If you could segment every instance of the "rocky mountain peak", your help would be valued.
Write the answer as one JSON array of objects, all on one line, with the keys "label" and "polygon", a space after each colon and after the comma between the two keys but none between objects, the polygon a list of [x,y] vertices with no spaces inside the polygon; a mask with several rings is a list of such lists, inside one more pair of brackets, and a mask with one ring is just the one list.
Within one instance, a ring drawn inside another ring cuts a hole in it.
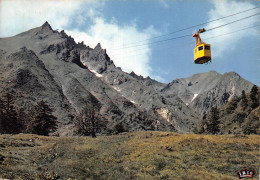
[{"label": "rocky mountain peak", "polygon": [[83,64],[87,65],[90,69],[95,71],[100,74],[101,74],[105,71],[106,71],[108,66],[112,64],[113,64],[113,62],[110,58],[106,52],[106,50],[102,48],[100,43],[98,43],[94,49],[92,49],[88,47],[83,51],[82,50],[81,56],[81,60]]},{"label": "rocky mountain peak", "polygon": [[81,49],[86,49],[90,50],[91,48],[90,47],[85,45],[83,40],[82,42],[78,42],[77,47]]},{"label": "rocky mountain peak", "polygon": [[94,49],[95,50],[102,50],[101,44],[99,42]]},{"label": "rocky mountain peak", "polygon": [[153,79],[149,76],[148,76],[145,78],[141,75],[134,74],[136,73],[132,71],[129,75],[136,79],[140,82],[146,86],[151,86],[153,88],[157,91],[159,91],[165,87],[165,84],[163,83],[161,83]]},{"label": "rocky mountain peak", "polygon": [[228,72],[224,74],[224,76],[231,77],[240,77],[240,75],[235,72]]},{"label": "rocky mountain peak", "polygon": [[145,79],[142,75],[137,75],[133,70],[129,75],[133,77],[138,80],[141,80],[146,81],[144,80],[149,81],[156,81],[154,80],[149,76],[148,75]]},{"label": "rocky mountain peak", "polygon": [[[11,81],[16,90],[30,95],[28,102],[37,102],[40,97],[45,99],[55,107],[55,114],[58,118],[62,128],[67,128],[67,125],[72,121],[71,117],[81,110],[85,106],[86,102],[100,106],[100,112],[108,118],[109,122],[109,128],[113,129],[116,124],[120,122],[124,123],[131,130],[142,130],[146,129],[155,130],[164,130],[173,128],[183,131],[190,131],[194,125],[199,121],[199,114],[206,112],[213,106],[222,104],[236,95],[240,95],[242,90],[249,91],[252,86],[249,82],[239,78],[237,74],[233,72],[223,75],[213,71],[197,74],[187,78],[177,79],[168,84],[161,83],[148,77],[145,78],[132,72],[128,74],[122,71],[121,68],[115,66],[105,50],[99,42],[94,49],[90,48],[83,43],[75,43],[74,39],[63,31],[52,30],[50,23],[46,22],[41,26],[33,29],[14,37],[8,38],[0,39],[0,73],[0,79],[7,84]],[[2,85],[0,92],[5,92],[6,87]],[[160,121],[161,126],[157,127],[157,121]],[[26,47],[29,49],[24,48],[16,52],[20,47]],[[96,99],[97,103],[88,99]],[[5,55],[11,52],[11,56]]]},{"label": "rocky mountain peak", "polygon": [[131,75],[133,77],[137,76],[133,70],[129,75]]},{"label": "rocky mountain peak", "polygon": [[41,30],[48,30],[46,31],[52,30],[52,28],[50,24],[46,21],[41,27]]},{"label": "rocky mountain peak", "polygon": [[138,80],[144,80],[143,76],[139,75],[137,75],[133,70],[129,75],[133,77]]},{"label": "rocky mountain peak", "polygon": [[68,39],[73,39],[74,42],[74,39],[70,36],[68,36],[64,30],[61,30],[59,34],[60,34],[62,38],[68,38],[66,39],[70,38]]},{"label": "rocky mountain peak", "polygon": [[212,70],[208,72],[211,73],[215,73],[216,74],[217,73],[218,74],[215,70]]}]

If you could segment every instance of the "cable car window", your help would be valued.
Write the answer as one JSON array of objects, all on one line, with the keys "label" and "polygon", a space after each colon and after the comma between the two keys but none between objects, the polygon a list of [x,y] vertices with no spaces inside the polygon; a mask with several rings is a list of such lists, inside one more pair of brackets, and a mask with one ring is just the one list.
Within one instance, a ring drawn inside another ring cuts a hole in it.
[{"label": "cable car window", "polygon": [[200,51],[203,50],[203,46],[201,46],[197,49]]},{"label": "cable car window", "polygon": [[205,50],[210,50],[210,46],[205,46]]}]

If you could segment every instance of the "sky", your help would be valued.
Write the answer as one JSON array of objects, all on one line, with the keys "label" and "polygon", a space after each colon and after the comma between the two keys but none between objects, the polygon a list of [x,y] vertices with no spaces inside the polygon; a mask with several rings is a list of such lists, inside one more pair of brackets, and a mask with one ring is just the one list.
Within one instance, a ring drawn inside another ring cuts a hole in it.
[{"label": "sky", "polygon": [[[199,0],[197,1],[187,0],[75,0],[0,0],[0,37],[9,37],[41,25],[47,20],[54,30],[63,30],[74,38],[76,42],[84,41],[85,44],[93,48],[99,43],[101,43],[102,48],[106,49],[109,56],[114,62],[116,66],[121,67],[123,71],[130,73],[132,71],[139,75],[146,77],[148,76],[161,82],[167,83],[178,78],[185,78],[197,73],[208,72],[212,70],[216,71],[222,74],[228,72],[235,71],[244,78],[259,86],[260,84],[260,38],[259,34],[260,24],[260,15],[254,15],[260,12],[260,2],[256,0]],[[204,27],[207,31],[201,35],[203,42],[211,44],[212,62],[207,64],[194,64],[193,59],[193,50],[195,46],[195,38],[192,37],[192,33]],[[231,15],[245,10],[249,11],[218,20],[217,19]],[[235,23],[217,28],[217,27],[231,22]],[[233,21],[244,19],[236,22]],[[183,29],[187,30],[179,31]]]}]

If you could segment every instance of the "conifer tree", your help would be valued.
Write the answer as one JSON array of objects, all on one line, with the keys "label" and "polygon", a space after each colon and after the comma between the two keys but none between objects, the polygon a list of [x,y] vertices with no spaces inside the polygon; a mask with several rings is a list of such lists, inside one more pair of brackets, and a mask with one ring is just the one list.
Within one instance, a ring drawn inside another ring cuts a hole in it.
[{"label": "conifer tree", "polygon": [[230,101],[229,101],[228,105],[226,109],[226,113],[233,113],[237,107],[238,104],[240,100],[240,98],[235,96],[236,97],[232,97],[234,98]]},{"label": "conifer tree", "polygon": [[27,126],[27,132],[30,133],[42,135],[49,135],[47,134],[51,131],[55,131],[57,128],[57,118],[54,116],[52,114],[53,111],[47,103],[43,101],[40,101],[36,106],[31,109],[32,117],[31,115],[31,120]]},{"label": "conifer tree", "polygon": [[244,111],[246,109],[248,105],[248,101],[244,90],[243,89],[241,96],[241,105]]},{"label": "conifer tree", "polygon": [[3,99],[0,98],[0,133],[4,133],[5,119],[4,108],[4,104]]},{"label": "conifer tree", "polygon": [[260,108],[258,108],[254,111],[247,117],[242,125],[243,133],[246,134],[259,134],[260,132]]},{"label": "conifer tree", "polygon": [[11,93],[6,93],[0,100],[0,133],[11,133],[15,134],[21,132],[22,128],[22,123],[19,119],[18,116],[17,111],[14,106],[14,95]]},{"label": "conifer tree", "polygon": [[220,124],[219,117],[219,113],[217,108],[215,107],[213,107],[210,112],[209,116],[206,121],[205,129],[207,133],[211,134],[215,134],[219,132],[220,129],[219,124]]},{"label": "conifer tree", "polygon": [[258,91],[258,87],[255,85],[254,85],[251,90],[250,92],[250,96],[251,104],[250,104],[252,109],[254,109],[259,106],[259,102]]}]

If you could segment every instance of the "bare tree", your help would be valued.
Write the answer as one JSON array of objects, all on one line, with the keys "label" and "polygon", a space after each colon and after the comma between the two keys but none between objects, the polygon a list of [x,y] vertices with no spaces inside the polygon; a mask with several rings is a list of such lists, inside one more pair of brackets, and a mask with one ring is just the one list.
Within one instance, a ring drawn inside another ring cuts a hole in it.
[{"label": "bare tree", "polygon": [[101,129],[105,127],[106,123],[106,122],[102,116],[98,113],[96,112],[98,111],[94,106],[86,105],[84,109],[84,110],[77,114],[76,119],[75,117],[74,123],[79,132],[80,133],[86,135],[86,136],[91,135],[92,137],[96,137],[96,133],[102,132],[101,131]]}]

